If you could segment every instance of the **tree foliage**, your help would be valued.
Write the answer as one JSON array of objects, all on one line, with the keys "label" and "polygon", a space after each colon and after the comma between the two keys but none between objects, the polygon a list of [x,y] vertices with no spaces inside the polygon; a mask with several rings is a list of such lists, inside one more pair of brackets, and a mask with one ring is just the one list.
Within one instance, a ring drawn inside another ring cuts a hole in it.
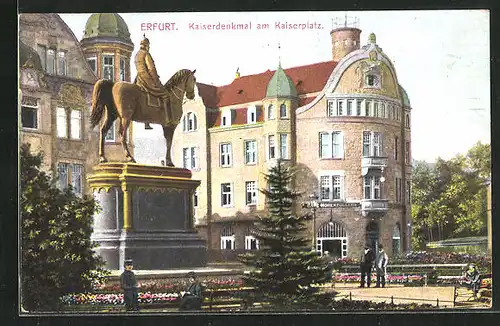
[{"label": "tree foliage", "polygon": [[474,236],[486,234],[486,219],[487,215],[486,190],[485,183],[491,172],[490,145],[478,142],[464,155],[459,154],[447,161],[439,158],[433,168],[425,162],[417,162],[413,169],[412,190],[413,246],[417,248],[423,249],[426,242],[442,240],[455,237]]},{"label": "tree foliage", "polygon": [[294,306],[307,307],[309,302],[313,301],[317,288],[311,286],[312,284],[323,283],[327,281],[329,267],[326,261],[310,249],[310,241],[305,235],[307,230],[306,221],[311,219],[311,215],[297,216],[293,214],[293,205],[301,195],[290,189],[294,172],[279,159],[276,166],[270,168],[269,173],[264,175],[269,189],[259,190],[266,196],[268,212],[268,216],[259,216],[255,223],[253,233],[259,242],[260,249],[256,252],[240,255],[240,260],[246,265],[252,267],[251,272],[243,277],[244,285],[253,287],[268,301],[281,308]]},{"label": "tree foliage", "polygon": [[71,188],[61,191],[55,185],[55,180],[41,169],[43,158],[43,153],[31,154],[29,145],[23,144],[21,148],[20,204],[21,216],[21,295],[23,308],[28,311],[39,310],[51,310],[58,309],[60,297],[64,294],[72,292],[82,292],[90,290],[93,281],[97,281],[107,273],[102,268],[103,260],[94,253],[95,244],[91,240],[93,214],[98,210],[97,202],[93,198],[86,195],[80,197],[73,193]]}]

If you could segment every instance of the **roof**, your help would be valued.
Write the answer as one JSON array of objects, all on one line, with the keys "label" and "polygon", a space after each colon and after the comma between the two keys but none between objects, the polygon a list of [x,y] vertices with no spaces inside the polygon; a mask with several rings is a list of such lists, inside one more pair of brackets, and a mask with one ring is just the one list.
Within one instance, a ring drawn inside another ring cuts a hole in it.
[{"label": "roof", "polygon": [[[199,92],[206,106],[212,108],[218,108],[235,105],[236,106],[252,102],[260,101],[265,98],[268,84],[276,71],[268,70],[259,74],[244,76],[236,79],[230,84],[218,87],[216,86],[198,83]],[[327,61],[313,64],[283,69],[286,74],[291,80],[296,89],[298,95],[302,95],[321,91],[327,82],[337,63],[334,61]],[[300,106],[302,101],[311,101],[311,99],[298,100]]]},{"label": "roof", "polygon": [[267,86],[266,97],[275,97],[284,98],[293,97],[297,97],[297,91],[293,82],[286,74],[282,68],[280,63],[278,68],[269,82]]},{"label": "roof", "polygon": [[405,90],[400,84],[399,86],[403,102],[404,105],[410,107],[411,107],[410,103],[409,98],[406,91]]},{"label": "roof", "polygon": [[92,14],[87,21],[85,28],[83,39],[98,37],[110,37],[119,39],[124,41],[128,43],[132,43],[130,38],[130,34],[127,25],[121,16],[115,13],[99,13],[95,14]]}]

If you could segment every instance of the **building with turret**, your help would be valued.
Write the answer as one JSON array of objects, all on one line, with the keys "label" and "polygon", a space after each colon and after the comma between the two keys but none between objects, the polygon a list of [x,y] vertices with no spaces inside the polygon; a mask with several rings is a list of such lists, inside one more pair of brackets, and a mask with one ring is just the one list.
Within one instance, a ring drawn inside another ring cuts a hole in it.
[{"label": "building with turret", "polygon": [[265,214],[265,197],[258,189],[266,188],[264,174],[279,157],[296,168],[295,188],[304,195],[296,213],[301,214],[314,212],[314,218],[309,227],[313,249],[321,253],[328,251],[334,256],[359,258],[364,245],[375,247],[382,243],[388,253],[395,255],[409,249],[411,159],[411,107],[407,94],[399,83],[395,68],[388,56],[377,43],[375,34],[371,34],[361,47],[361,29],[345,25],[331,31],[332,60],[303,66],[284,68],[278,61],[276,70],[242,77],[239,72],[229,85],[215,86],[198,83],[198,96],[185,104],[182,123],[176,131],[172,153],[175,165],[193,170],[193,179],[202,180],[194,198],[196,225],[207,239],[212,260],[226,260],[242,251],[259,249],[258,241],[250,234],[256,215]]},{"label": "building with turret", "polygon": [[[133,48],[127,26],[118,14],[102,14],[92,15],[89,19],[83,39],[80,43],[71,30],[58,14],[20,14],[19,19],[19,79],[20,101],[19,106],[20,120],[20,143],[29,143],[34,152],[44,151],[44,170],[52,172],[57,178],[61,189],[71,185],[78,194],[89,192],[85,178],[98,162],[98,127],[91,131],[89,120],[93,88],[96,81],[100,78],[130,80],[130,69],[128,63]],[[106,148],[109,158],[120,161],[125,159],[114,130],[107,134]],[[108,58],[108,53],[113,53],[112,62]],[[92,55],[97,59],[92,62]]]}]

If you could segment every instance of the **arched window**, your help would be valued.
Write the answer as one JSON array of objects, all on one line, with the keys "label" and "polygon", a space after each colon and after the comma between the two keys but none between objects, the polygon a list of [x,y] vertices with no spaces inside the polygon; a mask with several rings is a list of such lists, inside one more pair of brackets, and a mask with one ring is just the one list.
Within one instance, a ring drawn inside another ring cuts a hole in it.
[{"label": "arched window", "polygon": [[366,244],[367,244],[371,247],[374,252],[378,252],[379,236],[379,227],[376,221],[370,221],[366,227]]},{"label": "arched window", "polygon": [[268,120],[271,120],[276,118],[276,114],[274,105],[272,104],[271,103],[268,107]]},{"label": "arched window", "polygon": [[393,255],[398,255],[400,252],[401,241],[400,234],[400,227],[399,223],[396,223],[396,224],[394,227],[392,235],[392,241]]},{"label": "arched window", "polygon": [[225,225],[221,233],[221,249],[224,250],[231,250],[235,249],[235,236],[231,225]]},{"label": "arched window", "polygon": [[280,118],[287,118],[287,110],[286,103],[285,105],[284,103],[280,105]]},{"label": "arched window", "polygon": [[183,131],[188,132],[197,130],[197,118],[195,114],[196,113],[190,112],[184,116],[183,123]]},{"label": "arched window", "polygon": [[253,231],[253,227],[251,226],[249,226],[246,231],[245,236],[245,250],[255,250],[259,249],[259,243],[258,239],[255,238]]},{"label": "arched window", "polygon": [[322,254],[322,255],[326,252],[328,252],[330,256],[335,257],[343,258],[347,256],[347,234],[345,230],[341,224],[336,222],[331,221],[323,224],[319,229],[317,233],[317,246],[316,250]]},{"label": "arched window", "polygon": [[408,128],[410,128],[410,119],[409,114],[406,114],[405,119],[405,126]]}]

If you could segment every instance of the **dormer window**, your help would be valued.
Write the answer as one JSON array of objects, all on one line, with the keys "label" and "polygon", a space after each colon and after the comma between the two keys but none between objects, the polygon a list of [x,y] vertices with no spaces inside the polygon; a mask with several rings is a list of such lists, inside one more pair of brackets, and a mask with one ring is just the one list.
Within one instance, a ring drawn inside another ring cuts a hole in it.
[{"label": "dormer window", "polygon": [[256,123],[256,107],[254,106],[250,106],[247,111],[247,124],[251,124]]},{"label": "dormer window", "polygon": [[231,110],[226,110],[222,113],[221,122],[221,126],[224,127],[231,126],[232,121],[231,120]]},{"label": "dormer window", "polygon": [[367,75],[366,78],[366,82],[367,86],[374,87],[376,86],[377,82],[377,76],[373,75]]},{"label": "dormer window", "polygon": [[270,104],[268,107],[268,120],[271,120],[276,118],[276,114],[274,105]]}]

